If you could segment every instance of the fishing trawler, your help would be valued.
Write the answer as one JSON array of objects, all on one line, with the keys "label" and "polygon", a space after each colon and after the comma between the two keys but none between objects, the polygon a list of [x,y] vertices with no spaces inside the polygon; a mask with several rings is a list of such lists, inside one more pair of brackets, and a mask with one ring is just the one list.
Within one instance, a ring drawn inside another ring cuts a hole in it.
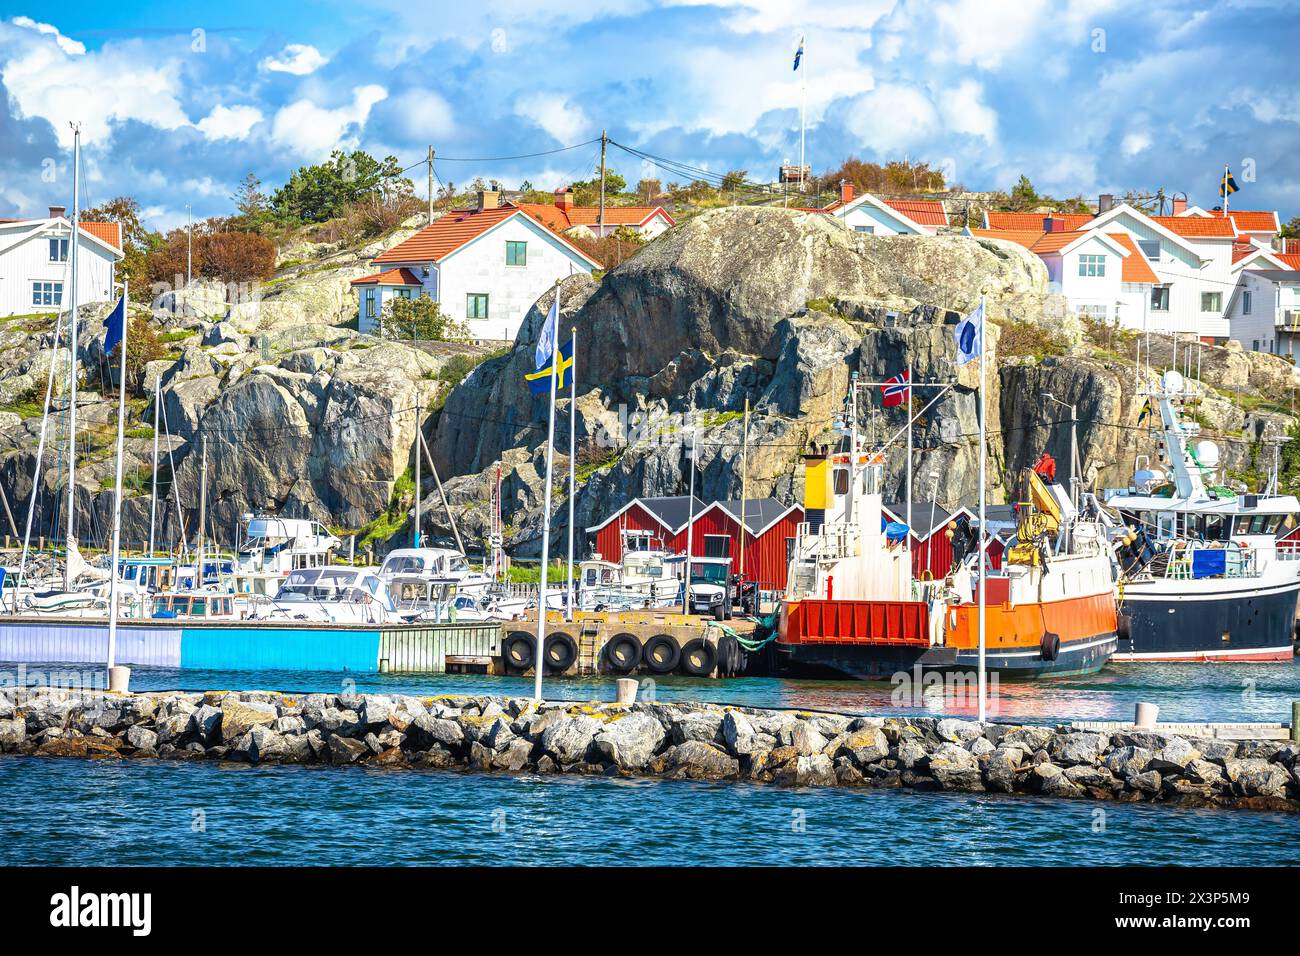
[{"label": "fishing trawler", "polygon": [[[774,647],[779,666],[790,673],[880,680],[915,671],[975,671],[979,664],[978,561],[988,558],[974,541],[959,551],[951,573],[943,581],[916,580],[902,534],[882,517],[883,456],[878,453],[831,453],[822,448],[805,457],[806,520],[798,529]],[[998,569],[985,570],[985,667],[1007,679],[1092,673],[1102,668],[1117,646],[1113,562],[1101,522],[1081,516],[1063,489],[1026,470],[1023,499],[1017,507],[1017,530]]]},{"label": "fishing trawler", "polygon": [[1114,544],[1122,570],[1119,591],[1120,629],[1116,661],[1291,661],[1300,578],[1300,553],[1279,540],[1297,527],[1300,503],[1294,495],[1238,494],[1218,483],[1219,452],[1213,441],[1195,441],[1200,427],[1179,413],[1189,395],[1182,374],[1172,370],[1164,373],[1157,389],[1147,396],[1159,418],[1158,467],[1136,468],[1132,487],[1107,492],[1105,504],[1118,511],[1124,527]]}]

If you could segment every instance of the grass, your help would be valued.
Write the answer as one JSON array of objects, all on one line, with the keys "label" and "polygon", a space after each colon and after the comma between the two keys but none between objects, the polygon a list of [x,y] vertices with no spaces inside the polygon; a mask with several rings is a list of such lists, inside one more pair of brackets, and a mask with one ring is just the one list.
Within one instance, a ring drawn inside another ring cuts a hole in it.
[{"label": "grass", "polygon": [[9,412],[17,414],[22,418],[38,417],[44,415],[44,390],[34,388],[25,393],[17,396],[11,401],[0,405],[0,411]]},{"label": "grass", "polygon": [[577,466],[575,470],[575,481],[580,482],[585,482],[596,473],[609,468],[616,464],[624,452],[624,448],[615,448],[603,449],[598,446],[589,451],[585,446],[579,453]]},{"label": "grass", "polygon": [[126,438],[135,439],[150,439],[154,437],[154,429],[150,426],[142,426],[126,430],[124,434]]},{"label": "grass", "polygon": [[395,480],[388,508],[357,531],[357,549],[363,549],[373,544],[390,539],[409,525],[409,518],[404,502],[413,499],[415,484],[413,470],[409,467]]},{"label": "grass", "polygon": [[743,412],[739,411],[729,411],[720,413],[706,412],[701,419],[701,424],[705,427],[714,427],[723,425],[743,417]]},{"label": "grass", "polygon": [[[540,584],[541,568],[539,564],[523,565],[512,563],[508,571],[508,579],[510,583],[527,584]],[[567,560],[558,559],[550,562],[548,573],[548,587],[552,582],[565,581],[567,574]],[[578,566],[575,560],[574,573],[575,580],[578,576]]]},{"label": "grass", "polygon": [[157,336],[159,342],[165,344],[169,344],[198,336],[198,332],[191,330],[182,330],[184,329],[163,333]]},{"label": "grass", "polygon": [[1008,357],[1014,356],[1031,357],[1040,360],[1048,356],[1063,356],[1067,350],[1067,344],[1055,336],[1045,327],[1036,323],[1011,320],[995,320],[1001,332],[996,349],[1000,355]]},{"label": "grass", "polygon": [[839,313],[834,300],[827,298],[814,298],[805,301],[805,308],[809,311],[813,311],[834,316],[839,315]]}]

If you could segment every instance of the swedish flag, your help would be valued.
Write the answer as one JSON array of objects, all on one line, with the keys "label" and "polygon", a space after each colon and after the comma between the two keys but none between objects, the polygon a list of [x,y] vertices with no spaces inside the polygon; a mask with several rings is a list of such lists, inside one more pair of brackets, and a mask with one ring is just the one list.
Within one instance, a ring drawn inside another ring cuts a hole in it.
[{"label": "swedish flag", "polygon": [[[525,375],[532,393],[536,395],[547,394],[550,389],[550,378],[553,373],[554,360],[545,362],[534,372]],[[568,387],[572,380],[572,370],[573,360],[572,356],[573,340],[569,339],[559,349],[560,363],[559,380],[556,384],[557,391]]]},{"label": "swedish flag", "polygon": [[800,42],[795,54],[793,64],[793,71],[797,71],[799,69],[804,53],[804,38],[801,37]]},{"label": "swedish flag", "polygon": [[1153,409],[1149,396],[1145,401],[1140,414],[1137,425],[1141,426],[1145,419],[1153,414]]},{"label": "swedish flag", "polygon": [[1231,173],[1229,168],[1225,166],[1223,177],[1221,181],[1220,192],[1221,197],[1224,198],[1238,191],[1238,187]]}]

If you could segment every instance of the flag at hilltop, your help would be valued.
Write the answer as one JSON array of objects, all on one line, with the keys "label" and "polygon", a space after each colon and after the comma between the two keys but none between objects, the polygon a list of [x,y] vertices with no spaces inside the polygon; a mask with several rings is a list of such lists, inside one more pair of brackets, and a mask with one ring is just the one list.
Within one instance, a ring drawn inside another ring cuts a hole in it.
[{"label": "flag at hilltop", "polygon": [[1238,187],[1231,173],[1229,168],[1225,166],[1222,180],[1220,186],[1220,192],[1221,198],[1225,198],[1230,195],[1238,191]]},{"label": "flag at hilltop", "polygon": [[804,53],[804,39],[802,36],[794,57],[793,66],[793,71],[797,71],[799,69]]},{"label": "flag at hilltop", "polygon": [[979,357],[982,352],[982,341],[984,328],[985,308],[983,298],[980,305],[957,325],[954,333],[958,351],[957,364],[963,365]]},{"label": "flag at hilltop", "polygon": [[880,386],[882,393],[882,405],[887,408],[901,406],[910,399],[910,369],[905,369],[904,371],[888,379]]}]

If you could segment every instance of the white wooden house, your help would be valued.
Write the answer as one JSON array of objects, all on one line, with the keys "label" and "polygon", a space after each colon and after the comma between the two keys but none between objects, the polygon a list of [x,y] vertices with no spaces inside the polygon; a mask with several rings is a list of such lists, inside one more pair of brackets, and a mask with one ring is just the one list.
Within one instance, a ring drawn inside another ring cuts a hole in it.
[{"label": "white wooden house", "polygon": [[[50,207],[49,216],[41,219],[0,220],[0,317],[54,311],[67,306],[71,292],[70,266],[72,227],[63,207]],[[123,258],[120,226],[116,223],[82,222],[78,254],[78,296],[81,304],[108,301],[112,296],[116,265]]]},{"label": "white wooden house", "polygon": [[374,333],[385,304],[393,298],[427,295],[440,304],[443,314],[468,326],[475,339],[512,341],[529,309],[547,289],[566,276],[600,269],[602,265],[522,208],[500,204],[496,192],[480,192],[477,208],[449,212],[372,261],[381,271],[351,282],[358,295],[358,330]]},{"label": "white wooden house", "polygon": [[912,199],[881,199],[869,193],[856,195],[852,183],[842,182],[840,188],[840,198],[825,206],[806,210],[829,214],[855,232],[884,236],[909,235],[934,235],[940,227],[949,225],[942,202],[934,200]]}]

